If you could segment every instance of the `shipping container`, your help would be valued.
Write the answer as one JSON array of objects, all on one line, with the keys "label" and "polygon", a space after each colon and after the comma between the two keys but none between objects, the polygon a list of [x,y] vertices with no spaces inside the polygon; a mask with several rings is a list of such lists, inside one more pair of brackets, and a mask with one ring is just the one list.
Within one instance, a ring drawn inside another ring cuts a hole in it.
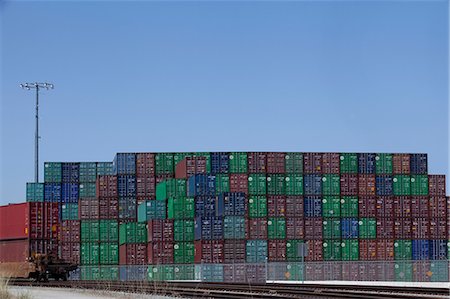
[{"label": "shipping container", "polygon": [[[377,198],[374,196],[360,196],[361,197],[357,198],[358,201],[358,205],[359,217],[376,217],[377,213]],[[380,214],[385,214],[385,213],[384,209],[380,211]],[[345,215],[350,217],[354,217],[357,215]],[[384,201],[381,201],[381,204],[384,204]]]},{"label": "shipping container", "polygon": [[149,266],[148,269],[148,280],[151,281],[169,281],[174,280],[174,266],[172,265],[155,265],[153,266]]},{"label": "shipping container", "polygon": [[376,227],[377,233],[377,239],[393,239],[395,234],[394,233],[394,221],[393,219],[385,218],[377,218],[377,224],[376,222],[377,228]]},{"label": "shipping container", "polygon": [[204,217],[223,216],[224,214],[224,204],[223,197],[211,196],[197,196],[195,200],[195,216],[198,217]]},{"label": "shipping container", "polygon": [[118,205],[118,216],[119,220],[126,221],[124,220],[136,221],[137,219],[137,202],[135,198],[133,197],[127,197],[123,198],[119,198]]},{"label": "shipping container", "polygon": [[341,199],[337,196],[324,196],[322,200],[322,213],[323,217],[340,217],[341,215]]},{"label": "shipping container", "polygon": [[172,264],[174,261],[174,242],[168,242],[154,241],[147,244],[147,256],[149,264]]},{"label": "shipping container", "polygon": [[392,154],[382,153],[378,153],[375,157],[376,173],[379,174],[392,174],[393,172],[393,156]]},{"label": "shipping container", "polygon": [[394,240],[392,239],[378,239],[376,240],[377,244],[377,260],[384,261],[393,260],[394,258]]},{"label": "shipping container", "polygon": [[227,216],[245,216],[247,211],[247,205],[246,194],[241,192],[226,192],[219,195],[219,200],[224,202],[224,215]]},{"label": "shipping container", "polygon": [[267,208],[268,216],[271,217],[282,217],[286,216],[286,197],[281,195],[268,195],[267,198]]},{"label": "shipping container", "polygon": [[285,156],[285,167],[286,173],[297,174],[302,174],[303,172],[303,153],[295,152],[287,152]]},{"label": "shipping container", "polygon": [[358,238],[359,234],[359,222],[357,218],[342,218],[341,221],[342,238],[345,239],[353,239]]},{"label": "shipping container", "polygon": [[227,283],[246,283],[247,281],[247,270],[246,272],[247,266],[244,264],[228,264],[230,265],[225,264],[224,266],[223,264],[224,282]]},{"label": "shipping container", "polygon": [[446,194],[446,190],[445,175],[428,175],[429,188],[429,192],[430,196],[445,196]]},{"label": "shipping container", "polygon": [[102,242],[116,242],[116,244],[119,240],[119,224],[117,220],[115,219],[111,219],[107,220],[105,219],[101,219],[103,220],[99,220],[99,241]]},{"label": "shipping container", "polygon": [[119,227],[119,243],[120,245],[124,244],[133,243],[146,243],[147,241],[147,232],[146,223],[129,222],[127,223],[121,223]]},{"label": "shipping container", "polygon": [[44,200],[44,184],[42,183],[27,183],[26,188],[26,201],[29,202],[43,202]]},{"label": "shipping container", "polygon": [[343,261],[357,261],[359,258],[359,244],[358,240],[342,240],[341,247],[342,247],[341,252]]},{"label": "shipping container", "polygon": [[394,221],[394,237],[397,239],[411,239],[412,237],[412,225],[411,218],[396,218]]},{"label": "shipping container", "polygon": [[61,221],[59,233],[59,240],[63,243],[79,243],[81,239],[80,240],[81,234],[80,221],[76,220],[69,220],[67,221]]},{"label": "shipping container", "polygon": [[98,218],[101,219],[112,219],[116,218],[116,220],[119,216],[119,202],[118,198],[99,198],[98,201]]},{"label": "shipping container", "polygon": [[364,240],[360,239],[359,242],[359,254],[360,260],[366,260],[364,261],[371,260],[376,260],[377,258],[377,241],[375,240]]},{"label": "shipping container", "polygon": [[226,192],[230,192],[230,179],[228,174],[215,174],[216,178],[216,190],[215,194],[218,195],[219,195]]},{"label": "shipping container", "polygon": [[147,265],[147,243],[134,243],[132,244],[124,244],[119,246],[119,265]]},{"label": "shipping container", "polygon": [[228,153],[222,152],[217,152],[215,153],[211,153],[211,173],[215,174],[224,173],[229,173],[229,157]]},{"label": "shipping container", "polygon": [[248,175],[246,174],[231,173],[230,176],[230,192],[238,192],[248,194]]},{"label": "shipping container", "polygon": [[62,182],[65,183],[78,183],[79,181],[79,163],[63,163],[61,164]]},{"label": "shipping container", "polygon": [[292,196],[297,195],[302,195],[304,194],[304,190],[303,185],[304,185],[303,180],[303,176],[300,174],[290,173],[292,174],[286,174],[285,177],[285,194],[288,195]]},{"label": "shipping container", "polygon": [[153,200],[149,200],[142,203],[138,206],[138,210],[137,217],[138,222],[146,222],[151,220],[160,219],[165,219],[167,214],[166,209],[166,202],[164,201]]},{"label": "shipping container", "polygon": [[268,262],[282,262],[286,261],[286,240],[268,240]]},{"label": "shipping container", "polygon": [[61,183],[62,181],[62,171],[61,164],[63,163],[55,162],[45,162],[44,165],[44,182],[47,183]]},{"label": "shipping container", "polygon": [[79,186],[79,198],[92,198],[96,197],[96,184],[94,183],[80,183]]},{"label": "shipping container", "polygon": [[197,217],[194,222],[194,230],[195,240],[218,240],[223,239],[224,235],[223,224],[223,217]]},{"label": "shipping container", "polygon": [[377,218],[393,218],[394,216],[394,197],[390,196],[379,196],[377,197],[376,208],[376,212]]},{"label": "shipping container", "polygon": [[307,254],[305,258],[305,261],[322,261],[323,259],[323,241],[321,240],[309,240],[305,241],[307,249]]},{"label": "shipping container", "polygon": [[224,259],[224,240],[201,240],[194,242],[195,251],[194,262],[197,263],[223,263]]},{"label": "shipping container", "polygon": [[264,196],[250,196],[248,202],[248,212],[249,218],[254,218],[267,217],[267,198]]},{"label": "shipping container", "polygon": [[304,217],[305,237],[306,240],[321,240],[322,238],[323,231],[322,230],[323,221],[322,217],[306,217],[305,219]]},{"label": "shipping container", "polygon": [[244,240],[230,240],[226,239],[225,241],[224,239],[224,263],[245,263],[246,257],[246,241]]},{"label": "shipping container", "polygon": [[118,196],[121,197],[136,197],[136,177],[133,175],[119,175],[117,176],[117,180]]},{"label": "shipping container", "polygon": [[297,261],[301,261],[304,256],[303,247],[304,249],[304,242],[303,240],[295,239],[291,239],[286,241],[286,260],[292,262]]},{"label": "shipping container", "polygon": [[225,216],[223,220],[223,231],[224,239],[245,239],[246,226],[246,222],[244,216]]},{"label": "shipping container", "polygon": [[141,198],[145,200],[152,199],[156,199],[156,178],[152,175],[144,175],[142,176],[137,176],[136,179],[136,194],[137,198]]},{"label": "shipping container", "polygon": [[194,175],[199,174],[206,174],[207,172],[207,158],[205,157],[193,157],[187,156],[182,160],[175,165],[175,178],[180,179],[186,179]]},{"label": "shipping container", "polygon": [[60,242],[59,245],[59,252],[60,250],[59,256],[63,261],[71,263],[78,265],[80,264],[80,243],[78,242],[70,242],[68,243],[64,242]]},{"label": "shipping container", "polygon": [[412,218],[411,227],[412,234],[411,237],[413,239],[430,239],[430,222],[429,218],[425,218],[421,217],[423,218]]},{"label": "shipping container", "polygon": [[359,202],[358,197],[354,196],[343,196],[340,201],[340,210],[341,208],[340,215],[343,217],[358,217],[359,206]]},{"label": "shipping container", "polygon": [[304,213],[303,197],[301,196],[287,196],[286,199],[286,217],[302,217]]},{"label": "shipping container", "polygon": [[313,173],[321,173],[322,171],[322,158],[323,158],[321,153],[304,153],[303,156],[304,167],[303,169],[304,173],[312,174]]},{"label": "shipping container", "polygon": [[114,159],[113,164],[113,173],[119,175],[135,175],[136,173],[136,154],[134,153],[117,153]]},{"label": "shipping container", "polygon": [[224,278],[223,265],[217,264],[204,264],[200,265],[195,265],[195,279],[204,282],[223,282]]},{"label": "shipping container", "polygon": [[119,269],[119,276],[121,281],[145,281],[147,278],[147,266],[120,266]]},{"label": "shipping container", "polygon": [[431,218],[429,221],[429,239],[446,239],[448,235],[447,226],[448,223],[446,218]]},{"label": "shipping container", "polygon": [[358,187],[358,175],[356,174],[341,174],[340,179],[340,185],[341,195],[348,196],[354,196],[358,195],[359,188]]},{"label": "shipping container", "polygon": [[175,169],[174,154],[170,153],[157,153],[155,156],[155,171],[156,175],[165,174],[173,174]]},{"label": "shipping container", "polygon": [[326,261],[340,261],[342,257],[341,250],[342,246],[341,245],[341,240],[326,240],[326,238],[323,242],[323,259]]},{"label": "shipping container", "polygon": [[349,173],[354,174],[358,173],[358,158],[357,154],[349,153],[342,153],[340,157],[340,172],[343,173],[347,174]]},{"label": "shipping container", "polygon": [[322,227],[323,233],[323,239],[329,239],[327,240],[336,239],[341,239],[341,222],[340,218],[324,218],[322,224],[323,222],[323,229]]},{"label": "shipping container", "polygon": [[408,154],[393,154],[393,173],[396,174],[410,174],[410,155]]},{"label": "shipping container", "polygon": [[362,239],[375,239],[377,234],[376,233],[376,227],[377,227],[375,218],[360,218],[358,223],[359,225],[359,238]]},{"label": "shipping container", "polygon": [[98,200],[94,198],[89,198],[85,199],[80,199],[78,204],[79,206],[78,211],[79,213],[78,218],[82,220],[99,219],[99,200]]},{"label": "shipping container", "polygon": [[299,217],[287,217],[286,220],[286,238],[289,239],[304,239],[305,237],[304,223],[304,219]]},{"label": "shipping container", "polygon": [[97,194],[97,197],[116,197],[118,196],[117,183],[117,176],[109,175],[106,175],[102,176],[98,176],[96,184],[97,184],[96,190]]},{"label": "shipping container", "polygon": [[324,174],[322,178],[322,194],[325,195],[340,195],[340,176],[335,174]]},{"label": "shipping container", "polygon": [[44,186],[44,200],[48,202],[60,202],[61,200],[61,184],[59,183],[45,183]]},{"label": "shipping container", "polygon": [[304,198],[304,216],[307,217],[321,217],[322,215],[322,201],[321,197],[317,196],[308,196]]},{"label": "shipping container", "polygon": [[115,243],[100,243],[99,246],[99,260],[101,265],[115,265],[119,264],[119,246],[117,242],[113,242]]},{"label": "shipping container", "polygon": [[194,220],[181,220],[175,219],[174,222],[174,241],[177,242],[190,241],[194,241],[195,237],[194,236]]},{"label": "shipping container", "polygon": [[[447,213],[447,198],[443,196],[430,196],[429,199],[429,210],[430,216],[431,218],[438,217],[446,218],[448,214]],[[450,204],[449,207],[450,209]]]},{"label": "shipping container", "polygon": [[375,165],[376,165],[375,161],[376,154],[372,153],[362,153],[358,154],[358,173],[363,174],[375,174]]},{"label": "shipping container", "polygon": [[[247,173],[248,169],[248,165],[247,154],[248,153],[240,152],[229,153],[229,172],[232,173]],[[235,191],[238,192],[240,191]]]},{"label": "shipping container", "polygon": [[394,245],[394,254],[395,260],[411,260],[412,258],[412,241],[410,240],[395,240]]},{"label": "shipping container", "polygon": [[265,240],[247,240],[246,243],[246,261],[247,263],[251,263],[266,262],[267,256],[267,241]]},{"label": "shipping container", "polygon": [[267,192],[267,184],[266,186],[267,181],[266,174],[260,174],[262,173],[257,174],[256,173],[252,174],[249,174],[248,179],[248,194],[253,195],[265,195]]},{"label": "shipping container", "polygon": [[376,178],[376,195],[381,196],[389,196],[393,195],[393,187],[392,176],[388,175],[377,175]]},{"label": "shipping container", "polygon": [[321,195],[322,191],[322,176],[317,174],[308,174],[304,176],[304,194],[307,195]]},{"label": "shipping container", "polygon": [[80,261],[81,265],[98,265],[100,262],[100,248],[99,243],[95,242],[82,242],[80,246],[80,250],[81,254],[80,257]]},{"label": "shipping container", "polygon": [[[192,176],[188,179],[187,184],[187,196],[210,195],[215,195],[215,188],[216,182],[214,175],[200,174]],[[181,196],[183,190],[181,188],[178,190]],[[158,192],[158,184],[157,186],[157,194]],[[177,195],[172,195],[175,196]]]},{"label": "shipping container", "polygon": [[339,174],[340,172],[340,154],[338,153],[323,153],[322,158],[322,172],[326,174]]},{"label": "shipping container", "polygon": [[269,217],[267,222],[268,230],[268,239],[285,239],[286,237],[286,221],[284,217]]},{"label": "shipping container", "polygon": [[172,242],[174,239],[174,220],[165,219],[163,220],[152,220],[148,221],[147,225],[147,229],[148,233],[147,238],[148,242],[152,242],[156,241],[161,242]]},{"label": "shipping container", "polygon": [[[425,196],[412,196],[411,199],[411,216],[414,217],[429,217],[430,215],[430,211],[431,201],[429,197]],[[439,217],[437,214],[432,216],[434,217]]]},{"label": "shipping container", "polygon": [[397,261],[394,266],[395,272],[395,280],[398,281],[408,281],[408,282],[412,281],[413,277],[413,273],[412,263],[408,261]]},{"label": "shipping container", "polygon": [[371,174],[359,174],[358,177],[358,195],[361,196],[372,196],[376,195],[376,176]]},{"label": "shipping container", "polygon": [[97,174],[97,163],[95,162],[80,162],[79,165],[79,182],[86,183],[94,183],[96,182]]},{"label": "shipping container", "polygon": [[428,187],[429,183],[428,180],[428,175],[412,175],[411,178],[411,195],[416,196],[427,196],[429,193]]},{"label": "shipping container", "polygon": [[63,183],[62,186],[62,202],[69,203],[69,202],[73,203],[77,203],[79,198],[79,187],[78,183]]},{"label": "shipping container", "polygon": [[97,176],[113,175],[113,163],[111,162],[97,162]]},{"label": "shipping container", "polygon": [[247,153],[248,165],[248,172],[251,173],[266,173],[267,171],[267,153],[259,152],[249,152]]},{"label": "shipping container", "polygon": [[[267,174],[267,194],[272,195],[282,195],[286,194],[285,181],[285,175],[283,174]],[[251,185],[250,182],[249,185]]]},{"label": "shipping container", "polygon": [[431,261],[430,264],[430,268],[431,276],[430,278],[431,282],[448,282],[449,280],[449,266],[448,261]]},{"label": "shipping container", "polygon": [[447,260],[448,258],[448,247],[447,240],[429,240],[429,254],[430,252],[429,259],[432,260]]},{"label": "shipping container", "polygon": [[412,240],[412,259],[415,260],[424,260],[429,259],[430,252],[429,251],[429,240]]},{"label": "shipping container", "polygon": [[136,156],[136,176],[139,177],[146,177],[150,176],[154,177],[156,172],[155,165],[155,154],[151,153],[137,153]]},{"label": "shipping container", "polygon": [[78,203],[64,203],[62,204],[61,205],[61,210],[60,208],[61,213],[60,217],[61,221],[70,220],[78,220],[79,218]]},{"label": "shipping container", "polygon": [[174,244],[174,263],[179,264],[193,264],[194,262],[195,250],[194,243],[192,242],[178,242]]},{"label": "shipping container", "polygon": [[268,233],[268,226],[267,228],[268,223],[267,218],[256,218],[252,219],[247,219],[246,230],[247,228],[246,235],[246,239],[267,239]]},{"label": "shipping container", "polygon": [[281,174],[286,172],[285,165],[285,156],[286,154],[282,152],[270,152],[268,153],[267,154],[267,172],[270,173],[279,173]]},{"label": "shipping container", "polygon": [[167,208],[168,218],[171,219],[193,219],[195,216],[195,207],[194,198],[190,197],[177,197],[175,198],[169,198],[167,204]]},{"label": "shipping container", "polygon": [[427,155],[428,154],[411,154],[410,157],[410,173],[413,174],[426,174],[428,170]]}]

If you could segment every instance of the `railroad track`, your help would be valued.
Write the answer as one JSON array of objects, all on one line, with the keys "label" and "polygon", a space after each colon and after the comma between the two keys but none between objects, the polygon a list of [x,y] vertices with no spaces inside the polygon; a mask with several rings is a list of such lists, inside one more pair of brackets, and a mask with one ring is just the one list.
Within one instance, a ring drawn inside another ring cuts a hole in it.
[{"label": "railroad track", "polygon": [[201,298],[221,298],[225,299],[236,298],[326,298],[344,298],[365,299],[388,298],[410,298],[437,299],[450,298],[448,288],[430,288],[385,286],[380,287],[374,286],[350,285],[330,285],[304,284],[298,285],[276,284],[276,283],[251,285],[245,284],[206,283],[198,282],[130,282],[108,281],[68,281],[64,282],[50,281],[47,283],[38,283],[27,280],[11,280],[9,284],[19,286],[71,288],[105,290],[127,292],[134,292],[163,295],[184,297]]}]

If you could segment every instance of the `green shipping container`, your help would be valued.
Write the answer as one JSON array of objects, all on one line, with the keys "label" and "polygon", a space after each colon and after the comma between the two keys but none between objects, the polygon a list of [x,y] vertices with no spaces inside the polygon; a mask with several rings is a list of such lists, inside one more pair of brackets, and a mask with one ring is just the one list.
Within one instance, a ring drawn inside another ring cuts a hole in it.
[{"label": "green shipping container", "polygon": [[173,156],[175,168],[177,164],[187,157],[192,157],[193,155],[193,153],[191,152],[177,152],[179,153],[174,153]]},{"label": "green shipping container", "polygon": [[119,248],[117,243],[100,243],[99,247],[100,255],[100,264],[105,265],[114,265],[119,263]]},{"label": "green shipping container", "polygon": [[44,184],[42,183],[27,183],[26,186],[26,201],[29,202],[43,202],[44,200]]},{"label": "green shipping container", "polygon": [[395,260],[412,260],[412,241],[410,240],[395,240],[394,245],[394,256]]},{"label": "green shipping container", "polygon": [[235,153],[230,153],[229,158],[229,172],[232,173],[247,173],[248,170],[247,153],[241,152],[233,152]]},{"label": "green shipping container", "polygon": [[80,256],[80,260],[82,265],[98,265],[100,261],[99,257],[100,255],[99,248],[99,244],[96,242],[84,242],[86,243],[81,243],[80,250],[81,248]]},{"label": "green shipping container", "polygon": [[428,175],[412,175],[411,178],[411,195],[416,196],[425,196],[429,194],[428,186]]},{"label": "green shipping container", "polygon": [[411,179],[409,175],[395,175],[393,178],[393,191],[394,195],[399,196],[404,196],[411,195]]},{"label": "green shipping container", "polygon": [[81,220],[81,242],[98,242],[99,240],[99,221],[97,220]]},{"label": "green shipping container", "polygon": [[449,261],[447,260],[432,260],[434,261],[430,261],[430,268],[431,276],[430,278],[431,282],[448,282],[449,280]]},{"label": "green shipping container", "polygon": [[174,155],[171,153],[159,153],[155,155],[155,171],[157,175],[164,174],[173,174],[174,172],[175,167],[174,162]]},{"label": "green shipping container", "polygon": [[413,279],[413,269],[412,264],[409,260],[404,262],[396,262],[394,266],[395,278],[396,281],[407,281],[411,282]]},{"label": "green shipping container", "polygon": [[340,176],[336,174],[324,174],[322,178],[322,194],[325,195],[335,195],[339,196],[340,194]]},{"label": "green shipping container", "polygon": [[194,220],[175,220],[174,223],[174,241],[177,242],[194,241]]},{"label": "green shipping container", "polygon": [[76,203],[65,203],[61,205],[61,219],[62,221],[69,220],[78,220],[79,215],[78,210],[78,204]]},{"label": "green shipping container", "polygon": [[177,264],[192,264],[194,263],[194,259],[195,251],[194,243],[190,242],[178,242],[174,244],[174,263]]},{"label": "green shipping container", "polygon": [[62,179],[62,164],[58,162],[46,162],[44,165],[44,182],[46,182],[61,183]]},{"label": "green shipping container", "polygon": [[358,217],[359,210],[358,201],[358,197],[354,196],[345,196],[341,198],[341,217]]},{"label": "green shipping container", "polygon": [[252,195],[265,195],[267,191],[266,185],[267,179],[265,174],[249,174],[248,179],[248,186],[249,194]]},{"label": "green shipping container", "polygon": [[286,257],[287,261],[301,261],[301,257],[298,247],[299,249],[299,244],[303,244],[305,242],[302,240],[287,240],[286,245]]},{"label": "green shipping container", "polygon": [[342,240],[341,247],[341,252],[342,260],[345,261],[355,261],[359,259],[359,241],[357,240]]},{"label": "green shipping container", "polygon": [[341,199],[337,196],[325,196],[322,200],[322,209],[323,217],[340,217],[341,211]]},{"label": "green shipping container", "polygon": [[80,276],[81,280],[90,281],[97,281],[101,279],[100,272],[100,267],[96,266],[83,266],[85,267],[81,267],[80,274]]},{"label": "green shipping container", "polygon": [[300,263],[288,263],[286,266],[286,271],[285,276],[287,280],[292,281],[304,281],[304,265]]},{"label": "green shipping container", "polygon": [[100,280],[107,281],[115,281],[119,279],[119,267],[115,266],[101,266],[100,269]]},{"label": "green shipping container", "polygon": [[379,174],[392,174],[393,172],[393,158],[392,154],[380,153],[378,153],[375,158],[376,164],[376,173]]},{"label": "green shipping container", "polygon": [[286,174],[285,181],[285,185],[286,195],[303,195],[303,176],[300,174],[294,174],[290,173],[292,174]]},{"label": "green shipping container", "polygon": [[113,175],[113,163],[111,162],[98,162],[97,165],[97,175],[100,176],[109,175]]},{"label": "green shipping container", "polygon": [[303,155],[302,153],[294,152],[287,152],[285,156],[285,169],[286,173],[291,173],[302,174],[303,172]]},{"label": "green shipping container", "polygon": [[119,243],[120,245],[124,244],[135,243],[146,243],[147,241],[147,230],[146,223],[130,222],[126,223],[124,223],[120,224],[119,231]]},{"label": "green shipping container", "polygon": [[340,245],[342,245],[341,240],[324,240],[323,243],[323,256],[324,260],[329,261],[337,261],[341,260],[342,256],[341,249],[344,248]]},{"label": "green shipping container", "polygon": [[267,194],[274,195],[284,195],[285,193],[285,175],[283,174],[268,174],[267,177]]},{"label": "green shipping container", "polygon": [[105,220],[101,219],[103,220],[99,220],[99,231],[100,237],[99,235],[100,242],[118,242],[119,240],[119,225],[117,220]]},{"label": "green shipping container", "polygon": [[230,192],[230,182],[229,175],[227,174],[216,174],[215,177],[216,177],[216,181],[215,185],[216,189],[216,195],[218,195],[225,192]]},{"label": "green shipping container", "polygon": [[174,265],[174,279],[177,280],[194,280],[195,278],[195,266],[193,265]]},{"label": "green shipping container", "polygon": [[83,183],[94,183],[96,182],[97,174],[97,163],[95,162],[80,162],[79,169],[79,181]]},{"label": "green shipping container", "polygon": [[375,239],[376,237],[376,219],[374,218],[360,218],[359,221],[359,237],[362,239]]},{"label": "green shipping container", "polygon": [[146,222],[150,220],[162,219],[166,219],[166,203],[165,201],[153,200],[148,200],[138,205],[138,222]]},{"label": "green shipping container", "polygon": [[244,216],[227,216],[223,217],[223,238],[226,239],[245,239],[246,227],[246,221]]},{"label": "green shipping container", "polygon": [[96,196],[96,183],[81,183],[79,186],[79,197],[82,198],[95,198]]},{"label": "green shipping container", "polygon": [[163,201],[169,199],[167,198],[176,197],[185,197],[187,192],[186,181],[185,179],[168,179],[156,185],[156,199],[159,200]]},{"label": "green shipping container", "polygon": [[256,218],[267,217],[267,198],[264,196],[251,196],[248,201],[249,218]]},{"label": "green shipping container", "polygon": [[156,265],[154,266],[149,266],[148,269],[148,280],[151,281],[169,281],[174,280],[174,266],[172,265]]},{"label": "green shipping container", "polygon": [[358,158],[356,153],[342,153],[340,156],[340,172],[343,173],[354,173],[354,174],[358,173]]},{"label": "green shipping container", "polygon": [[286,219],[283,217],[269,217],[267,222],[268,226],[268,239],[285,239],[286,237]]},{"label": "green shipping container", "polygon": [[341,222],[340,218],[324,218],[323,221],[323,230],[322,228],[323,234],[323,239],[340,239],[341,237]]},{"label": "green shipping container", "polygon": [[169,197],[167,206],[168,212],[168,218],[171,219],[193,219],[195,215],[195,207],[194,198],[178,197],[174,198],[170,198]]}]

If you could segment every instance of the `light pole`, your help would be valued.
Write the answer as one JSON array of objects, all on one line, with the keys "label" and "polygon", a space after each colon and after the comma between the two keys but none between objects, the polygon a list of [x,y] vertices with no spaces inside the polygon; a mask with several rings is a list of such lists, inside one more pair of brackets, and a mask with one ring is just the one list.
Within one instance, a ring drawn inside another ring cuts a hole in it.
[{"label": "light pole", "polygon": [[26,83],[20,84],[20,88],[28,90],[32,89],[36,89],[36,112],[35,116],[36,120],[35,137],[35,183],[38,183],[39,181],[38,162],[39,164],[39,90],[42,88],[49,90],[54,88],[54,85],[50,83],[40,83],[37,82],[33,83]]}]

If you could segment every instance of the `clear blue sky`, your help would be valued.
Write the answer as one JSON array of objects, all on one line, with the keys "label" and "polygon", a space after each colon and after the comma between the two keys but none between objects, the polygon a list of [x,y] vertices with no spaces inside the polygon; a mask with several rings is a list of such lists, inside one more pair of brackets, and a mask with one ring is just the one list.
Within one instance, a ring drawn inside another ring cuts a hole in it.
[{"label": "clear blue sky", "polygon": [[19,89],[20,82],[48,80],[56,85],[54,91],[42,92],[41,119],[41,180],[43,161],[111,161],[118,151],[228,151],[235,150],[389,152],[428,152],[430,173],[448,173],[448,1],[436,1],[228,2],[64,2],[15,2],[2,1],[0,5],[2,26],[1,161],[1,203],[24,201],[26,181],[33,181],[34,93]]}]

